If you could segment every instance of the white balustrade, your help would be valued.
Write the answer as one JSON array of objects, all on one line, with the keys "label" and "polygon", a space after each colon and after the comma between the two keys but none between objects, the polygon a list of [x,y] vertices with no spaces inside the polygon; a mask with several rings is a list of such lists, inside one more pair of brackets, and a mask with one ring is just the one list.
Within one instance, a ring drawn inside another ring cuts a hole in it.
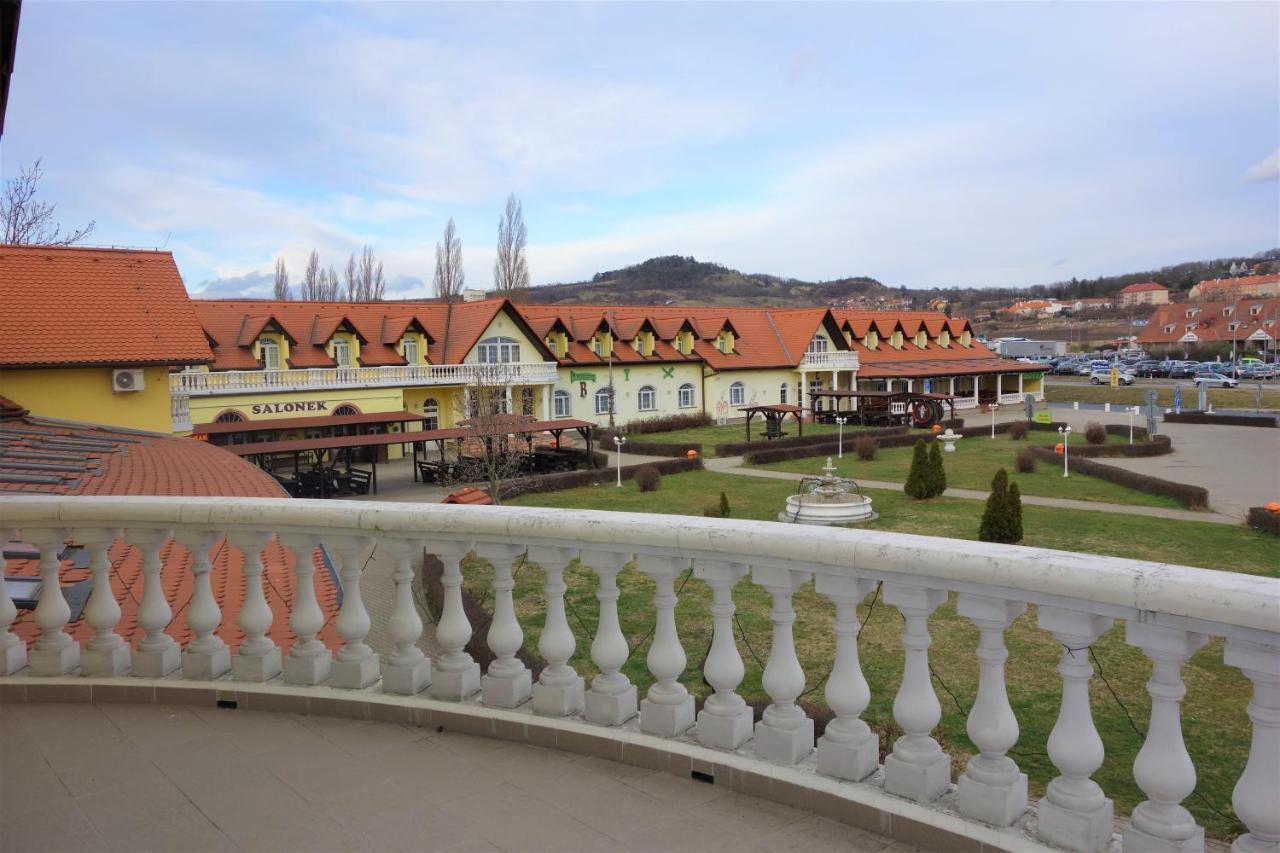
[{"label": "white balustrade", "polygon": [[[509,384],[550,384],[557,380],[558,366],[557,362],[515,362],[499,365],[459,364],[340,368],[310,368],[266,370],[178,372],[170,375],[170,389],[173,400],[171,411],[175,431],[190,430],[189,401],[190,396],[228,395],[250,393],[300,391],[321,389],[383,387],[408,387],[474,384],[478,382]],[[180,428],[185,414],[185,428]]]},{"label": "white balustrade", "polygon": [[[1009,850],[1027,846],[1032,829],[1055,847],[1090,852],[1116,847],[1112,802],[1093,778],[1105,755],[1090,709],[1090,648],[1117,618],[1151,663],[1151,718],[1132,772],[1146,798],[1119,830],[1126,851],[1200,851],[1204,835],[1186,806],[1196,787],[1196,769],[1183,742],[1181,667],[1212,637],[1226,638],[1224,661],[1252,681],[1252,744],[1233,796],[1234,812],[1249,830],[1233,842],[1235,853],[1277,853],[1280,838],[1280,580],[985,543],[727,520],[497,507],[477,509],[299,501],[234,501],[198,498],[40,498],[0,497],[3,534],[39,549],[40,594],[33,620],[0,588],[0,684],[79,674],[107,683],[126,672],[174,679],[288,681],[290,694],[337,687],[408,696],[470,701],[459,714],[523,707],[558,720],[528,722],[566,732],[593,724],[598,737],[617,737],[625,750],[648,735],[650,748],[696,749],[696,743],[781,765],[815,764],[825,786],[865,786],[929,804],[950,786],[950,763],[933,736],[942,711],[929,676],[929,618],[954,592],[957,613],[978,627],[978,683],[966,730],[977,748],[945,804],[970,820],[975,833],[1010,833]],[[1020,735],[1006,688],[1004,634],[1029,605],[1037,606],[1037,625],[1061,643],[1062,700],[1046,751],[1058,771],[1028,822],[1026,777],[1010,755]],[[903,617],[904,668],[893,703],[893,718],[903,731],[878,774],[878,737],[863,718],[873,693],[891,685],[869,684],[858,658],[859,608],[877,586]],[[806,684],[793,634],[795,592],[812,577],[815,591],[834,603],[834,660],[822,695],[832,716],[815,750],[813,721],[800,705]],[[745,671],[736,636],[734,589],[747,577],[771,597],[772,643],[760,686],[772,702],[754,728],[751,709],[739,694]],[[689,659],[680,641],[677,589],[688,569],[711,589],[712,640],[702,669],[711,693],[694,723],[693,698],[681,683]],[[632,655],[617,612],[624,571],[653,578],[652,637],[646,660],[653,679],[642,704],[624,669]],[[463,559],[474,550],[494,564],[492,619],[486,639],[496,658],[483,678],[467,650],[473,632],[462,603]],[[514,569],[523,558],[542,569],[546,607],[538,652],[546,664],[535,683],[518,655],[525,639],[515,615]],[[223,619],[210,576],[230,547],[243,553],[242,643],[233,658],[216,633]],[[414,563],[420,553],[436,554],[443,566],[444,605],[434,632],[440,656],[429,661],[420,648],[423,622],[414,593]],[[61,584],[61,556],[67,540],[88,549],[94,586],[74,641]],[[193,584],[184,612],[193,637],[173,671],[176,642],[164,632],[179,602],[166,601],[161,579],[188,566],[186,554],[168,545],[170,532],[189,553]],[[322,643],[313,551],[319,542],[336,565],[343,593],[335,624],[342,643]],[[120,614],[126,592],[113,596],[111,555],[122,529],[141,568],[136,630]],[[372,622],[361,588],[364,565],[377,558],[392,569],[375,618],[393,645],[383,665],[366,642]],[[276,539],[296,554],[296,594],[273,614],[264,595],[264,548],[278,570]],[[576,554],[598,580],[596,633],[567,607],[566,571]],[[588,638],[597,674],[588,691],[569,661]],[[296,638],[286,662],[270,636],[274,619],[286,619]]]}]

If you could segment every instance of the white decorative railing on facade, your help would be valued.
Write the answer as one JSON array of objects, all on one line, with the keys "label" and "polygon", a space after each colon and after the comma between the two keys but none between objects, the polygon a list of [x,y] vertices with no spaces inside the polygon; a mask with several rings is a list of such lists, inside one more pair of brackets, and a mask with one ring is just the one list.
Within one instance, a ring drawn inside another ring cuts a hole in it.
[{"label": "white decorative railing on facade", "polygon": [[171,417],[172,431],[176,433],[189,432],[193,429],[190,411],[190,399],[188,395],[184,394],[171,393]]},{"label": "white decorative railing on facade", "polygon": [[[1113,838],[1113,802],[1092,778],[1105,758],[1090,706],[1090,647],[1118,620],[1126,621],[1126,640],[1150,658],[1152,716],[1133,774],[1146,799],[1134,811],[1121,842],[1130,850],[1200,850],[1203,832],[1181,803],[1194,791],[1197,773],[1184,745],[1181,723],[1182,665],[1213,636],[1225,638],[1224,662],[1252,680],[1252,749],[1234,790],[1234,810],[1249,832],[1235,841],[1236,851],[1274,850],[1280,831],[1280,580],[1091,555],[900,534],[730,520],[553,509],[218,498],[5,498],[0,498],[1,535],[19,537],[41,553],[42,584],[35,619],[41,631],[31,650],[7,629],[17,614],[7,592],[0,598],[0,675],[35,680],[72,674],[264,682],[281,675],[288,685],[364,689],[381,681],[381,692],[464,701],[483,714],[531,703],[532,712],[614,732],[634,718],[653,744],[676,737],[779,765],[812,765],[820,775],[930,804],[956,781],[955,805],[975,834],[1020,822],[1028,807],[1027,778],[1011,755],[1020,731],[1005,689],[1005,630],[1033,604],[1038,625],[1060,643],[1061,705],[1046,749],[1058,772],[1037,804],[1034,830],[1045,843],[1073,850],[1101,851]],[[978,689],[967,727],[979,753],[956,768],[933,736],[942,711],[929,675],[930,616],[954,594],[958,613],[977,626]],[[884,601],[901,612],[905,662],[892,713],[901,733],[881,766],[878,737],[860,717],[872,695],[859,663],[857,606],[880,584]],[[792,635],[794,593],[811,578],[818,593],[834,602],[834,660],[824,696],[834,718],[815,742],[813,721],[798,703],[806,686]],[[772,702],[758,722],[738,692],[745,670],[733,629],[735,586],[744,579],[769,591],[773,637],[761,684]],[[711,588],[712,641],[702,671],[714,691],[699,714],[679,678],[689,663],[680,639],[675,582],[687,570]],[[630,651],[618,622],[619,573],[634,571],[652,578],[655,633],[646,661],[655,681],[642,700],[623,669]],[[268,634],[274,616],[263,595],[262,551],[275,538],[296,554],[298,594],[288,621],[296,639],[286,657]],[[110,592],[108,550],[120,535],[142,551],[144,582],[137,622],[145,636],[132,651],[115,632],[121,613]],[[462,602],[463,558],[473,551],[493,564],[493,617],[486,639],[496,658],[484,674],[466,650],[473,631]],[[538,651],[547,664],[535,680],[517,654],[525,640],[513,606],[513,566],[526,559],[544,572],[546,605]],[[65,631],[70,613],[59,582],[60,554],[69,536],[89,550],[96,583],[84,615],[97,634],[82,650]],[[381,660],[365,642],[371,622],[359,592],[362,569],[373,545],[395,559],[391,613],[380,614],[395,649]],[[214,633],[222,618],[211,588],[211,549],[230,546],[243,554],[243,585],[239,649],[231,650]],[[160,584],[161,553],[171,540],[191,553],[194,593],[187,615],[194,638],[183,649],[166,631],[172,609]],[[424,627],[414,599],[412,558],[426,550],[443,564],[444,606],[434,633],[442,654],[429,661],[417,645]],[[335,624],[344,644],[334,655],[317,637],[324,623],[314,592],[312,551],[321,544],[336,564],[346,592]],[[577,636],[566,616],[564,571],[574,558],[596,573],[600,611],[594,637]],[[570,663],[579,643],[587,643],[599,674],[586,684]]]},{"label": "white decorative railing on facade", "polygon": [[554,362],[516,363],[499,364],[418,365],[371,367],[192,372],[179,372],[170,375],[171,394],[194,396],[299,391],[333,388],[400,387],[473,384],[477,382],[488,384],[547,384],[556,382],[558,365]]},{"label": "white decorative railing on facade", "polygon": [[798,369],[805,370],[858,370],[860,365],[858,353],[849,351],[827,351],[825,352],[806,352]]}]

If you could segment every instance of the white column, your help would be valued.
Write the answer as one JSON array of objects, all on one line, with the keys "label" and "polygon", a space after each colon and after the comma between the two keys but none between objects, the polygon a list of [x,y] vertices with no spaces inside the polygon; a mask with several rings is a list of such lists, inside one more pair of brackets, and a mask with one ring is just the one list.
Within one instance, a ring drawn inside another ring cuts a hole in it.
[{"label": "white column", "polygon": [[968,763],[958,782],[960,811],[968,817],[999,826],[1009,826],[1026,811],[1028,799],[1027,777],[1007,754],[1019,738],[1019,726],[1007,696],[1004,668],[1008,655],[1003,636],[1014,619],[1026,612],[1026,603],[961,593],[957,597],[957,613],[973,621],[980,631],[977,654],[980,664],[978,691],[967,720],[967,732],[979,751]]},{"label": "white column", "polygon": [[136,677],[163,678],[181,667],[181,650],[176,640],[164,631],[172,619],[172,611],[166,597],[161,576],[163,565],[161,551],[164,545],[171,537],[171,531],[160,529],[130,529],[125,531],[126,541],[142,550],[142,563],[143,593],[137,616],[138,625],[146,633],[132,653],[131,672]]},{"label": "white column", "polygon": [[949,378],[949,392],[948,392],[951,396],[955,396],[955,376]]},{"label": "white column", "polygon": [[389,636],[396,648],[389,654],[381,672],[383,692],[414,696],[429,687],[432,679],[431,665],[418,645],[423,629],[423,623],[414,600],[412,585],[414,574],[411,560],[423,551],[423,543],[419,540],[385,537],[378,539],[378,547],[383,548],[396,563],[393,574],[394,590],[394,602],[388,625]]},{"label": "white column", "polygon": [[637,689],[620,670],[627,660],[629,651],[627,641],[620,628],[617,609],[619,594],[616,577],[630,559],[629,554],[584,549],[581,553],[581,562],[595,572],[599,579],[597,594],[599,613],[596,633],[591,646],[591,657],[600,672],[593,680],[585,696],[585,715],[588,722],[617,727],[638,714]]},{"label": "white column", "polygon": [[279,537],[282,545],[294,553],[295,594],[289,620],[290,627],[295,637],[283,666],[285,683],[304,685],[319,685],[328,678],[332,657],[327,647],[316,637],[324,625],[324,616],[318,604],[315,592],[315,566],[313,556],[320,539],[315,534],[283,534]]},{"label": "white column", "polygon": [[272,539],[270,531],[241,531],[230,534],[229,540],[243,555],[244,598],[239,615],[238,624],[244,636],[233,660],[233,679],[264,683],[282,672],[281,650],[267,634],[273,622],[273,615],[264,595],[262,581],[263,566],[262,551]]},{"label": "white column", "polygon": [[492,584],[494,595],[494,609],[486,639],[488,646],[495,656],[482,680],[482,701],[487,707],[514,708],[529,700],[532,695],[532,676],[525,664],[516,656],[524,642],[524,634],[515,613],[513,598],[514,581],[513,570],[526,561],[526,547],[517,545],[496,544],[476,544],[477,555],[490,561],[494,569]]},{"label": "white column", "polygon": [[1089,682],[1093,673],[1089,658],[1089,648],[1113,623],[1112,618],[1041,605],[1038,610],[1038,626],[1051,632],[1064,647],[1058,669],[1063,680],[1062,698],[1059,715],[1047,743],[1048,756],[1061,774],[1050,782],[1038,805],[1039,835],[1049,843],[1080,853],[1092,853],[1110,844],[1113,820],[1113,803],[1090,777],[1104,761],[1104,745],[1093,723],[1089,697]]},{"label": "white column", "polygon": [[858,623],[857,606],[875,587],[875,582],[867,579],[819,574],[815,579],[816,591],[830,598],[837,607],[833,626],[836,637],[835,657],[825,690],[826,702],[836,716],[826,727],[817,745],[819,772],[833,777],[860,782],[876,771],[879,765],[879,738],[859,716],[870,702],[870,689],[861,670],[857,646]]},{"label": "white column", "polygon": [[472,696],[481,689],[480,671],[479,666],[465,649],[472,636],[472,627],[464,611],[461,595],[462,576],[460,561],[471,550],[468,543],[442,542],[428,544],[428,550],[439,558],[443,565],[442,583],[444,591],[444,603],[436,631],[436,639],[445,653],[435,662],[432,683],[429,690],[431,696],[442,699],[461,700]]},{"label": "white column", "polygon": [[215,632],[221,623],[222,614],[211,587],[211,574],[213,566],[210,556],[211,548],[224,537],[220,532],[190,528],[178,528],[175,532],[175,541],[187,549],[192,556],[193,592],[187,611],[187,624],[194,636],[188,643],[182,655],[182,669],[184,678],[195,680],[215,680],[231,670],[231,653],[225,643]]},{"label": "white column", "polygon": [[364,689],[380,679],[380,659],[365,642],[371,626],[370,618],[363,603],[361,587],[361,577],[364,566],[363,560],[369,552],[373,539],[366,537],[354,537],[340,536],[324,538],[328,553],[338,557],[342,591],[342,599],[336,623],[337,631],[344,641],[331,667],[330,686],[348,689]]},{"label": "white column", "polygon": [[797,395],[796,405],[804,407],[808,404],[807,400],[809,392],[808,375],[806,371],[801,370],[800,375],[801,379],[800,384],[800,389]]},{"label": "white column", "polygon": [[689,567],[689,560],[685,559],[637,554],[636,566],[654,580],[655,633],[645,661],[656,680],[640,705],[640,727],[643,732],[672,738],[693,727],[695,720],[695,703],[685,686],[678,681],[687,664],[687,657],[679,639],[675,616],[677,601],[674,585],[676,578]]},{"label": "white column", "polygon": [[[17,609],[7,589],[3,562],[0,558],[0,676],[7,676],[19,671],[27,666],[27,645],[9,629],[17,617]],[[0,527],[0,549],[14,538],[15,530]]]},{"label": "white column", "polygon": [[585,689],[583,679],[568,662],[573,656],[576,649],[576,639],[566,617],[564,571],[576,553],[572,549],[548,546],[530,546],[527,558],[540,566],[544,573],[544,592],[546,603],[544,625],[539,640],[538,650],[546,665],[540,673],[538,682],[532,686],[534,713],[553,716],[570,716],[582,713],[585,705]]},{"label": "white column", "polygon": [[[833,369],[831,372],[832,390],[838,390],[838,371]],[[838,407],[838,400],[833,397],[833,408]]]},{"label": "white column", "polygon": [[89,549],[93,579],[93,588],[85,609],[85,617],[95,631],[95,636],[89,640],[81,656],[81,673],[87,676],[111,677],[128,673],[131,663],[131,649],[115,631],[121,617],[121,610],[115,596],[110,577],[111,564],[109,550],[121,532],[116,529],[79,529],[74,532],[74,540]]},{"label": "white column", "polygon": [[542,386],[542,404],[543,420],[551,420],[553,415],[552,406],[554,389],[554,385],[547,384]]},{"label": "white column", "polygon": [[1246,710],[1253,726],[1249,759],[1233,791],[1232,806],[1250,832],[1236,838],[1232,845],[1232,853],[1276,853],[1280,848],[1280,810],[1275,806],[1280,800],[1280,710],[1280,647],[1229,638],[1226,642],[1224,660],[1227,665],[1239,668],[1253,683],[1253,698]]},{"label": "white column", "polygon": [[928,617],[948,598],[944,590],[885,583],[883,590],[883,600],[899,609],[905,621],[902,637],[905,659],[903,678],[893,704],[893,717],[905,733],[894,742],[892,752],[885,760],[885,791],[920,802],[929,802],[937,798],[950,784],[951,761],[930,734],[941,719],[941,707],[930,679],[928,652],[932,640],[927,630]]},{"label": "white column", "polygon": [[974,407],[979,406],[980,402],[979,390],[980,382],[980,376],[975,375],[972,376],[973,390],[973,403]]},{"label": "white column", "polygon": [[809,572],[758,566],[752,569],[753,581],[767,589],[772,594],[773,604],[769,615],[773,625],[772,646],[761,684],[772,701],[755,727],[755,753],[758,758],[780,764],[793,765],[807,757],[814,749],[814,723],[795,702],[804,690],[805,678],[795,650],[792,627],[795,619],[792,601],[795,590],[811,577]]},{"label": "white column", "polygon": [[1022,373],[1018,373],[1018,392],[1021,398],[1023,391],[1023,385],[1024,379]]},{"label": "white column", "polygon": [[63,595],[60,582],[60,556],[69,533],[62,528],[24,530],[24,539],[39,548],[41,583],[39,600],[34,614],[41,633],[29,655],[29,672],[35,676],[57,676],[73,672],[79,665],[80,648],[64,629],[71,615],[70,608]]},{"label": "white column", "polygon": [[1133,621],[1126,622],[1126,639],[1129,644],[1140,647],[1153,663],[1152,675],[1146,686],[1152,702],[1147,736],[1134,764],[1135,780],[1148,798],[1133,810],[1130,822],[1123,833],[1124,846],[1132,850],[1152,851],[1156,853],[1198,853],[1204,849],[1204,831],[1181,803],[1196,787],[1196,770],[1183,741],[1180,717],[1181,701],[1186,691],[1180,675],[1183,664],[1209,640],[1206,635]]},{"label": "white column", "polygon": [[707,698],[697,718],[697,739],[705,746],[734,751],[751,738],[754,720],[752,708],[735,692],[745,676],[745,667],[737,648],[733,630],[734,605],[731,591],[748,570],[746,564],[698,559],[695,564],[695,576],[707,583],[713,591],[712,613],[714,626],[712,643],[704,668],[704,676],[716,692]]}]

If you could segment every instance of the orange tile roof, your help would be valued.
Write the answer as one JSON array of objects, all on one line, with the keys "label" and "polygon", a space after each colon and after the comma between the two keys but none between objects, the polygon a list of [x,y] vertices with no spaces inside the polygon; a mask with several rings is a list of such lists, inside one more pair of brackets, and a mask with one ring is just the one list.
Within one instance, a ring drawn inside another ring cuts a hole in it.
[{"label": "orange tile roof", "polygon": [[196,319],[180,275],[170,252],[114,249],[4,245],[0,249],[0,367],[187,365],[211,362],[213,355]]},{"label": "orange tile roof", "polygon": [[[1158,306],[1138,335],[1138,344],[1177,344],[1189,332],[1195,335],[1197,342],[1243,341],[1259,331],[1273,339],[1280,337],[1280,298],[1251,297],[1233,300],[1193,302]],[[1240,323],[1233,332],[1230,328],[1231,323]],[[1232,310],[1229,315],[1222,313],[1228,308]]]}]

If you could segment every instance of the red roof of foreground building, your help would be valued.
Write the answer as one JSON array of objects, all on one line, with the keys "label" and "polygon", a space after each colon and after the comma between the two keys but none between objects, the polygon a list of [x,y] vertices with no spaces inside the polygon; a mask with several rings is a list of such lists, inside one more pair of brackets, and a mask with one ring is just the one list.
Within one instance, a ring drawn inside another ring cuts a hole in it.
[{"label": "red roof of foreground building", "polygon": [[181,365],[209,363],[213,356],[196,317],[171,253],[139,250],[5,245],[0,250],[0,367],[37,367]]},{"label": "red roof of foreground building", "polygon": [[[5,440],[0,452],[0,495],[53,494],[73,498],[80,495],[205,496],[286,498],[284,491],[271,476],[220,448],[201,441],[30,417],[19,407],[0,397],[0,434]],[[244,599],[241,553],[222,540],[213,547],[211,584],[223,616],[218,633],[234,650],[243,638],[236,623]],[[291,637],[287,620],[295,595],[294,553],[273,540],[264,551],[263,587],[274,617],[269,635],[286,649]],[[112,587],[123,614],[116,631],[132,644],[142,637],[136,618],[142,591],[142,550],[119,540],[110,549]],[[192,557],[187,549],[171,541],[163,546],[161,584],[174,616],[166,630],[182,644],[192,638],[185,616],[193,594]],[[319,638],[335,649],[340,642],[333,623],[338,609],[339,589],[325,553],[318,549],[312,553],[317,597],[327,621]],[[62,584],[67,592],[92,577],[82,552],[72,539],[63,557]],[[39,559],[22,556],[25,546],[10,546],[19,556],[6,560],[6,576],[39,577]],[[33,611],[21,610],[11,630],[30,643],[40,635]],[[88,640],[94,632],[83,616],[67,628],[77,641]]]}]

